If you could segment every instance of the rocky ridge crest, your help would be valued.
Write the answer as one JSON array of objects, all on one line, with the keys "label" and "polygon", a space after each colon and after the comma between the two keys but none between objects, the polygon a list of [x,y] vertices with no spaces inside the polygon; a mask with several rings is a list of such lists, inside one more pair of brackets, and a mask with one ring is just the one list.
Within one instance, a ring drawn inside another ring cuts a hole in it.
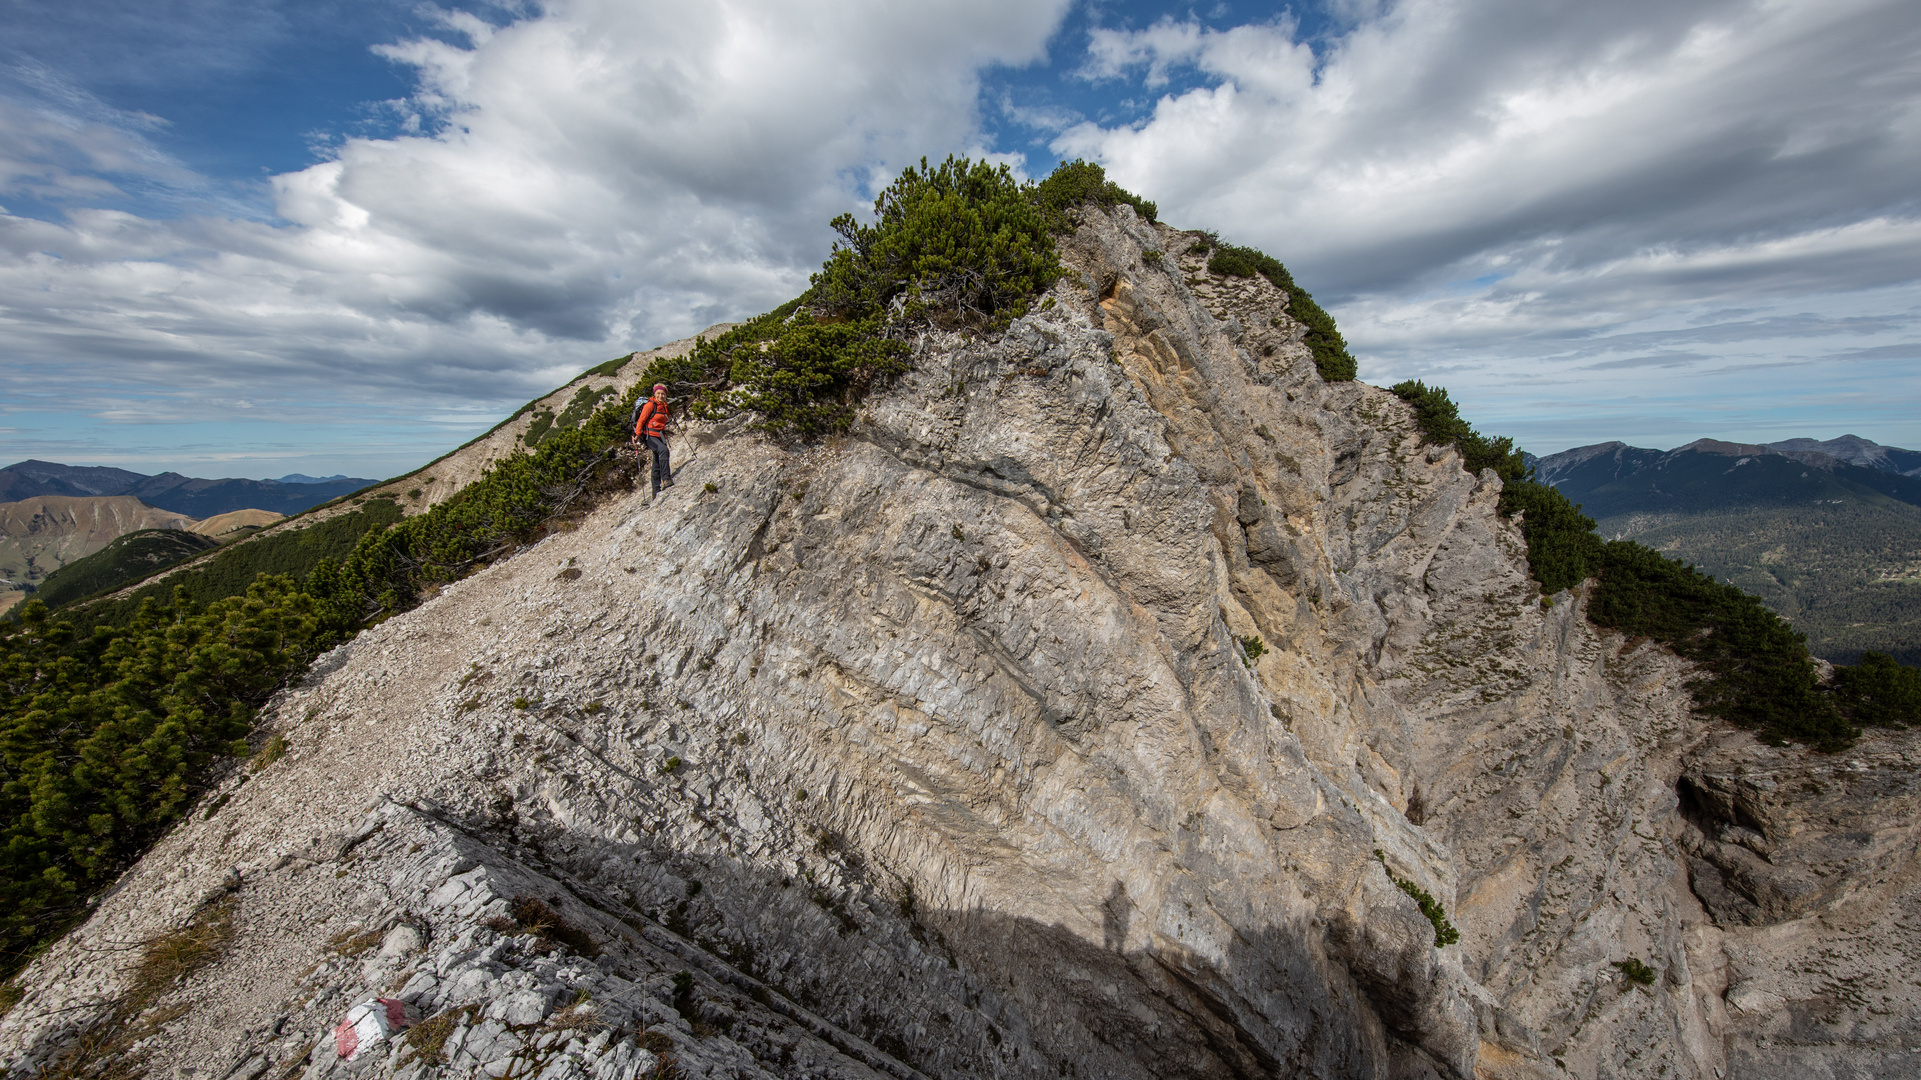
[{"label": "rocky ridge crest", "polygon": [[[235,773],[18,981],[27,993],[0,1021],[0,1061],[26,1075],[125,997],[152,942],[197,924],[228,927],[221,952],[165,989],[135,1034],[149,1072],[208,1080],[349,1076],[962,1076],[1684,1077],[1906,1074],[1916,1039],[1914,738],[1878,735],[1840,764],[1701,725],[1688,715],[1685,665],[1655,646],[1596,633],[1575,590],[1543,602],[1492,473],[1468,476],[1453,451],[1423,446],[1404,404],[1372,386],[1322,381],[1269,282],[1208,276],[1185,235],[1116,207],[1061,243],[1070,273],[1033,312],[990,341],[930,334],[911,375],[872,400],[850,437],[802,449],[775,446],[733,420],[682,438],[678,485],[653,501],[637,493],[357,637],[274,702],[267,728],[285,756]],[[341,1061],[329,1031],[349,1005],[379,992],[409,1003],[425,1031]],[[1445,947],[1412,892],[1433,896],[1461,939]],[[1785,797],[1815,783],[1832,804]]]}]

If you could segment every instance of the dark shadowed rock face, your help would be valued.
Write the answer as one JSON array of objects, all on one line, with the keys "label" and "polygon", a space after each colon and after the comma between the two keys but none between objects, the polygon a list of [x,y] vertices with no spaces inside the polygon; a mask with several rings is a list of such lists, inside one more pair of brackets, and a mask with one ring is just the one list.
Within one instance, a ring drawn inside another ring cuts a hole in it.
[{"label": "dark shadowed rock face", "polygon": [[[1468,476],[1452,452],[1422,447],[1404,404],[1382,390],[1320,381],[1281,294],[1264,280],[1208,278],[1185,237],[1121,209],[1091,218],[1062,248],[1073,271],[1032,314],[992,341],[930,336],[910,377],[874,400],[847,439],[783,449],[730,422],[683,436],[678,485],[653,501],[637,494],[362,635],[275,702],[270,728],[290,746],[282,760],[235,775],[22,978],[29,992],[0,1025],[9,1067],[28,1069],[126,993],[140,942],[219,912],[234,928],[227,951],[153,1000],[149,1067],[186,1078],[505,1075],[625,1080],[674,1063],[684,1076],[1381,1077],[1717,1077],[1757,1045],[1749,1005],[1821,1061],[1867,1061],[1912,1021],[1848,1027],[1867,1007],[1841,995],[1722,998],[1734,977],[1773,986],[1779,929],[1835,917],[1863,894],[1843,888],[1778,902],[1772,927],[1690,889],[1690,872],[1741,839],[1711,823],[1751,777],[1810,759],[1705,731],[1687,715],[1683,665],[1657,648],[1596,635],[1571,593],[1544,607],[1492,475]],[[326,1033],[353,1004],[379,992],[404,1002],[432,1026],[344,1062]],[[1911,905],[1912,836],[1869,844],[1883,894]],[[1433,896],[1461,938],[1444,948],[1409,889]]]}]

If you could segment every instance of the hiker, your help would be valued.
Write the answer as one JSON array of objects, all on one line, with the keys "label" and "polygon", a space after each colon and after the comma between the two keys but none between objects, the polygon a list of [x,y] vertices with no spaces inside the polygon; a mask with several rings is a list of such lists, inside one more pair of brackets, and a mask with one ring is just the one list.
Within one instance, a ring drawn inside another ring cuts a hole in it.
[{"label": "hiker", "polygon": [[664,435],[670,416],[666,384],[655,384],[651,395],[636,410],[632,441],[636,444],[644,443],[652,455],[652,493],[657,496],[663,487],[672,487],[674,483],[669,460],[670,451]]}]

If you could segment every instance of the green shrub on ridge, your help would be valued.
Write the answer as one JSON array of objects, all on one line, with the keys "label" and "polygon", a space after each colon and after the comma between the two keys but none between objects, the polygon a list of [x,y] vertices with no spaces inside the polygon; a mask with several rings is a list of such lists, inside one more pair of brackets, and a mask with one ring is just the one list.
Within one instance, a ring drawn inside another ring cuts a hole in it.
[{"label": "green shrub on ridge", "polygon": [[1076,159],[1061,163],[1049,176],[1035,185],[1033,195],[1035,202],[1047,216],[1053,232],[1064,233],[1072,230],[1071,212],[1077,206],[1091,204],[1106,209],[1125,203],[1133,207],[1145,221],[1158,221],[1157,204],[1129,192],[1107,178],[1103,168],[1097,164]]},{"label": "green shrub on ridge", "polygon": [[1846,710],[1860,723],[1891,727],[1921,726],[1921,669],[1906,666],[1879,652],[1869,651],[1863,654],[1856,665],[1836,667],[1834,681],[1837,694]]},{"label": "green shrub on ridge", "polygon": [[938,167],[910,166],[874,200],[875,223],[863,226],[850,214],[841,214],[831,224],[841,238],[820,271],[812,277],[812,303],[822,315],[855,320],[882,317],[894,325],[926,322],[945,327],[999,327],[1024,313],[1029,299],[1048,288],[1061,273],[1046,216],[1033,197],[1032,186],[1016,181],[1007,167],[950,157]]},{"label": "green shrub on ridge", "polygon": [[813,437],[846,431],[868,390],[910,369],[910,338],[929,327],[991,334],[1027,312],[1028,305],[1063,273],[1053,242],[1074,205],[1131,203],[1151,218],[1153,206],[1106,180],[1099,166],[1069,161],[1040,184],[1018,182],[1006,167],[951,156],[936,167],[924,160],[905,170],[876,197],[871,225],[844,213],[831,223],[840,238],[802,297],[697,346],[687,356],[653,361],[639,382],[667,384],[673,400],[696,418],[714,419],[751,411],[760,427],[776,434]]}]

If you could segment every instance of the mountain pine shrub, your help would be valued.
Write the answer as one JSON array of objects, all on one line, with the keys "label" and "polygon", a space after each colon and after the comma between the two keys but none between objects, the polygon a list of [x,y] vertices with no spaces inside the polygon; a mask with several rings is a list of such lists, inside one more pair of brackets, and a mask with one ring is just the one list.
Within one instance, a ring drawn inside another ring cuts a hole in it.
[{"label": "mountain pine shrub", "polygon": [[1900,664],[1886,654],[1870,651],[1863,654],[1856,665],[1835,668],[1834,689],[1844,708],[1859,723],[1890,727],[1921,726],[1921,670]]},{"label": "mountain pine shrub", "polygon": [[1058,233],[1071,232],[1074,227],[1073,212],[1076,207],[1090,204],[1107,210],[1122,203],[1132,206],[1143,219],[1150,222],[1158,221],[1157,204],[1125,190],[1107,178],[1103,168],[1097,164],[1076,159],[1059,164],[1051,175],[1034,186],[1033,199],[1047,217],[1051,231]]},{"label": "mountain pine shrub", "polygon": [[848,213],[831,222],[841,239],[812,281],[813,304],[823,316],[848,319],[884,318],[890,324],[930,323],[949,328],[998,328],[1024,313],[1029,300],[1045,290],[1062,274],[1047,217],[1036,199],[1034,185],[1017,182],[1007,167],[950,157],[938,167],[910,166],[874,200],[875,223],[864,226]]},{"label": "mountain pine shrub", "polygon": [[1107,180],[1100,166],[1080,161],[1066,162],[1040,183],[1017,181],[1006,167],[951,156],[937,167],[924,160],[905,170],[876,198],[871,225],[844,213],[831,223],[840,239],[802,297],[697,346],[686,356],[654,361],[639,381],[643,387],[665,382],[675,403],[695,418],[715,419],[750,411],[764,431],[809,438],[847,431],[866,392],[910,369],[912,337],[927,328],[994,333],[1022,314],[1062,274],[1053,236],[1073,229],[1076,206],[1130,204],[1151,221],[1156,207]]},{"label": "mountain pine shrub", "polygon": [[322,606],[288,577],[262,577],[243,594],[197,606],[181,589],[165,605],[149,597],[125,627],[100,627],[83,639],[36,601],[26,603],[18,624],[0,636],[0,971],[19,967],[38,944],[85,915],[85,899],[115,878],[196,800],[213,765],[245,752],[255,710],[338,636],[322,616]]}]

